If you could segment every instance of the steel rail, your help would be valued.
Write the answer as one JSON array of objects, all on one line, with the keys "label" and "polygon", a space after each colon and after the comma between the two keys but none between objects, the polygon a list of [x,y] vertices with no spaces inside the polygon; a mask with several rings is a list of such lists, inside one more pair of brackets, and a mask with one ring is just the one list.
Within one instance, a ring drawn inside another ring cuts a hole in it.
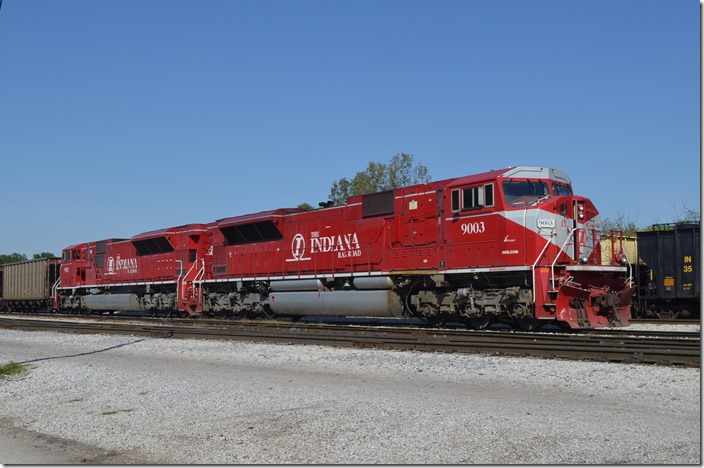
[{"label": "steel rail", "polygon": [[644,324],[667,325],[701,325],[701,319],[667,319],[645,318],[631,318],[628,322],[635,324]]},{"label": "steel rail", "polygon": [[405,322],[401,319],[358,318],[352,319],[339,318],[331,319],[323,317],[313,321],[293,321],[274,318],[265,320],[253,319],[230,319],[201,317],[197,318],[178,318],[156,317],[144,315],[77,315],[55,314],[21,314],[0,314],[0,318],[28,318],[43,320],[51,319],[56,320],[73,320],[99,322],[104,321],[113,321],[122,322],[137,321],[152,324],[157,324],[181,326],[225,328],[234,327],[244,328],[249,326],[259,330],[264,325],[269,328],[279,326],[287,329],[293,325],[300,326],[326,328],[332,332],[338,331],[346,326],[372,330],[376,329],[391,330],[420,330],[424,329],[441,330],[446,334],[454,333],[464,335],[474,333],[522,333],[532,335],[536,333],[568,334],[620,336],[632,336],[666,338],[689,338],[696,339],[700,337],[700,332],[641,330],[628,328],[566,329],[538,330],[527,332],[511,328],[495,328],[491,327],[484,330],[474,330],[463,325],[439,327],[420,322],[412,323]]},{"label": "steel rail", "polygon": [[170,323],[166,324],[123,323],[112,321],[84,321],[14,318],[0,318],[0,327],[7,329],[55,331],[90,334],[94,333],[144,335],[156,338],[207,339],[282,343],[440,352],[475,353],[510,356],[526,356],[563,359],[689,366],[700,366],[700,337],[672,338],[668,336],[652,337],[613,335],[608,333],[588,334],[553,334],[509,331],[479,331],[385,327],[369,327],[300,323],[237,322],[217,327],[192,321],[187,325]]}]

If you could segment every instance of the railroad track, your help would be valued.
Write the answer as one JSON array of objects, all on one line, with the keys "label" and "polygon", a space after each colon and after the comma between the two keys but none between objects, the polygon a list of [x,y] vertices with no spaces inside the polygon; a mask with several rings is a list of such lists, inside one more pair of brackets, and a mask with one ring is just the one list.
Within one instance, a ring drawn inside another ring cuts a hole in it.
[{"label": "railroad track", "polygon": [[635,324],[640,324],[671,325],[701,325],[701,319],[657,319],[637,318],[633,318],[628,322]]},{"label": "railroad track", "polygon": [[4,329],[139,335],[156,338],[213,339],[351,347],[442,352],[475,353],[510,356],[527,356],[547,358],[669,365],[700,366],[700,333],[659,333],[635,331],[614,333],[610,330],[591,330],[586,333],[571,333],[519,332],[511,330],[485,331],[474,331],[458,329],[441,329],[345,325],[347,326],[317,323],[253,321],[249,322],[223,321],[168,321],[164,323],[118,320],[76,320],[36,319],[20,317],[0,317],[0,326]]}]

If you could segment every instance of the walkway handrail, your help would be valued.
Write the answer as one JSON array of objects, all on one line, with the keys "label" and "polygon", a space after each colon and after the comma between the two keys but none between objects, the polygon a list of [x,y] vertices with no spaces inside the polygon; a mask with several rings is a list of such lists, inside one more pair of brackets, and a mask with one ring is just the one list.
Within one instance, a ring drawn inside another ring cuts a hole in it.
[{"label": "walkway handrail", "polygon": [[549,238],[538,256],[532,266],[532,275],[533,301],[537,300],[536,299],[536,293],[535,289],[536,285],[535,276],[535,268],[550,244],[552,244],[553,236],[553,229],[551,229]]},{"label": "walkway handrail", "polygon": [[[194,268],[197,264],[197,262],[194,262],[189,269],[185,275],[182,281],[184,284],[184,286],[187,280],[188,282],[188,276],[189,278],[190,274]],[[181,298],[182,299],[187,299],[186,295],[184,293]],[[184,288],[182,288],[182,292],[184,292],[187,290]]]},{"label": "walkway handrail", "polygon": [[60,284],[60,277],[59,277],[52,286],[51,291],[51,296],[54,302],[54,306],[58,311],[58,293],[57,291]]},{"label": "walkway handrail", "polygon": [[556,255],[554,260],[551,265],[551,280],[554,288],[555,277],[554,272],[554,268],[557,261],[561,253],[563,253],[568,242],[578,228],[574,227],[569,233],[559,252]]},{"label": "walkway handrail", "polygon": [[175,261],[179,263],[179,275],[177,278],[176,284],[177,290],[177,298],[178,296],[180,302],[181,296],[179,289],[180,291],[181,282],[181,278],[183,275],[183,262],[180,260],[176,259]]}]

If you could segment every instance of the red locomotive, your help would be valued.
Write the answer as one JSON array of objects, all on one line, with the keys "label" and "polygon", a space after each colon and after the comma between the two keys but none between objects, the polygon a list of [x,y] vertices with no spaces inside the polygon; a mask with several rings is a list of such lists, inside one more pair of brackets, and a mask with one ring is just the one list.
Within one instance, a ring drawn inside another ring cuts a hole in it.
[{"label": "red locomotive", "polygon": [[281,209],[144,233],[129,239],[115,239],[76,245],[64,250],[56,307],[69,311],[139,310],[162,314],[233,316],[310,316],[420,317],[430,322],[461,321],[481,330],[497,319],[530,330],[548,321],[575,328],[587,327],[626,326],[631,316],[630,301],[633,291],[624,265],[602,265],[598,231],[598,212],[590,200],[573,194],[570,180],[563,171],[534,167],[516,167],[348,198],[347,205],[313,210]]}]

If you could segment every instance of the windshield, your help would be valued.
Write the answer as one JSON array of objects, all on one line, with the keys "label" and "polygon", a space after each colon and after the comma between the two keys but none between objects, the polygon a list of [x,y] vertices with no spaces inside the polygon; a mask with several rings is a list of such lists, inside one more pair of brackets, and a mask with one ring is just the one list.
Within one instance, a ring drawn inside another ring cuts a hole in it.
[{"label": "windshield", "polygon": [[548,186],[545,182],[539,181],[506,181],[502,183],[505,200],[508,205],[517,206],[532,203],[543,197],[549,196]]}]

